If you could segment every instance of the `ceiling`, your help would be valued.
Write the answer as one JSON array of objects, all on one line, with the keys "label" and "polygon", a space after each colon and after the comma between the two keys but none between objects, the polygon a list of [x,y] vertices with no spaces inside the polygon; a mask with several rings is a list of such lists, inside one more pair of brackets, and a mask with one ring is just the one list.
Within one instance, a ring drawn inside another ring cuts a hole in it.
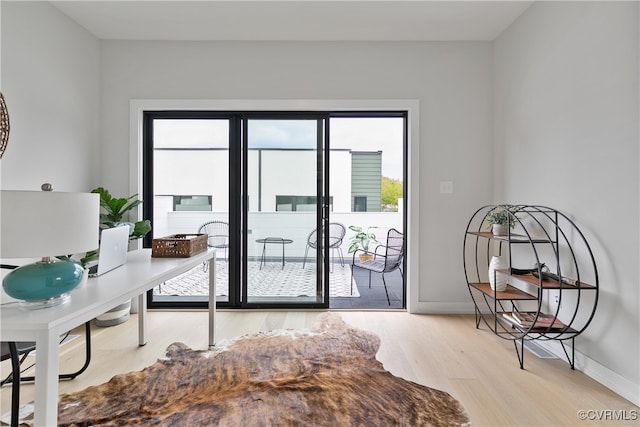
[{"label": "ceiling", "polygon": [[347,40],[352,41],[432,41],[455,40],[495,40],[533,1],[428,1],[424,0],[402,1],[365,0],[345,1],[329,1],[299,0],[295,1],[249,0],[222,1],[216,0],[126,1],[50,1],[53,5],[98,38],[110,40],[252,40],[323,41]]}]

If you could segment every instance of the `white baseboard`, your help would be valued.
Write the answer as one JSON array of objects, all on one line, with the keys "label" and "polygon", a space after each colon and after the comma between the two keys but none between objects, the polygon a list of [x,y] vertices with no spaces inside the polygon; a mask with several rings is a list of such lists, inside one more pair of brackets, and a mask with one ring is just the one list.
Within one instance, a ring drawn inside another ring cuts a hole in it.
[{"label": "white baseboard", "polygon": [[[629,401],[635,405],[640,407],[640,384],[635,384],[622,376],[580,352],[576,349],[575,354],[575,368]],[[561,359],[568,363],[560,342],[548,341],[536,341],[536,343]],[[570,352],[570,347],[566,349]]]}]

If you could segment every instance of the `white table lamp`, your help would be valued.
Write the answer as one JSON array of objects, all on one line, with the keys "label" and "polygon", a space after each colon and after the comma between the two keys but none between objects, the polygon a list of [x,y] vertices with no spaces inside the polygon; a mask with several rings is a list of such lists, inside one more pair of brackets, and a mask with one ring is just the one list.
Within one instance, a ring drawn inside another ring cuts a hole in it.
[{"label": "white table lamp", "polygon": [[59,260],[54,257],[81,253],[98,248],[99,220],[99,194],[55,192],[51,191],[49,184],[43,184],[43,191],[0,191],[0,259],[42,257],[41,261],[23,266],[11,271],[3,280],[3,289],[10,296],[19,300],[22,308],[43,308],[61,304],[69,300],[69,293],[81,282],[84,272],[83,268],[77,263],[66,260]]}]

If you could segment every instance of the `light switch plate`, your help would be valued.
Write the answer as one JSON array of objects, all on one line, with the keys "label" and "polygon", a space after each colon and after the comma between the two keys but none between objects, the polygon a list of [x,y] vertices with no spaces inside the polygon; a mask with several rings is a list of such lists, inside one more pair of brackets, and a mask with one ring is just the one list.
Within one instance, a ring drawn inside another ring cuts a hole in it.
[{"label": "light switch plate", "polygon": [[443,194],[452,194],[453,192],[453,182],[451,181],[440,181],[440,193]]}]

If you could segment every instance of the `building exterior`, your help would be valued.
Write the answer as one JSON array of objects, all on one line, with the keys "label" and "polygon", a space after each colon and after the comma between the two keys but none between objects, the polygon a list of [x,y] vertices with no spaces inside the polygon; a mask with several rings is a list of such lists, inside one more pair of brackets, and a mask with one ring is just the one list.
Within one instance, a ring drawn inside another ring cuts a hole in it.
[{"label": "building exterior", "polygon": [[[154,181],[154,219],[157,223],[167,211],[202,211],[229,212],[228,159],[228,150],[222,149],[194,150],[174,150],[156,149],[154,161],[155,176]],[[316,209],[316,184],[317,154],[316,150],[292,149],[271,149],[262,148],[250,150],[248,162],[250,166],[248,176],[249,212],[312,211]],[[381,212],[381,203],[382,151],[368,152],[353,151],[346,149],[335,149],[330,152],[331,173],[330,178],[330,204],[332,212]],[[281,177],[297,176],[296,180]]]}]

